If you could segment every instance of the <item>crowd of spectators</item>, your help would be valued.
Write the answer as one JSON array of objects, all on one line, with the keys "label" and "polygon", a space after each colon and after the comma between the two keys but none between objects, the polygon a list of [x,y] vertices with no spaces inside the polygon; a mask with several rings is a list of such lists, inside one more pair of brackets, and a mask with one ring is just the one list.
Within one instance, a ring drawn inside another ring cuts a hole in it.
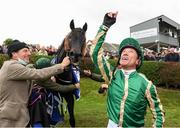
[{"label": "crowd of spectators", "polygon": [[[39,44],[35,45],[31,45],[31,43],[29,46],[31,53],[34,53],[38,55],[52,55],[56,54],[57,50],[57,48],[56,48],[51,45],[46,47],[44,46],[40,46]],[[0,45],[0,54],[6,54],[7,52],[7,46],[5,45]]]},{"label": "crowd of spectators", "polygon": [[180,62],[180,51],[178,51],[174,48],[168,48],[163,50],[159,53],[158,53],[152,50],[146,49],[144,51],[144,60],[147,61],[163,61],[168,62],[166,61],[173,62]]},{"label": "crowd of spectators", "polygon": [[[174,48],[170,48],[164,49],[159,53],[156,52],[152,50],[148,49],[145,48],[144,51],[144,60],[147,61],[167,61],[176,62],[180,62],[180,51],[178,51]],[[34,53],[38,55],[52,55],[56,54],[57,50],[57,48],[55,48],[55,47],[51,45],[46,47],[45,46],[41,46],[38,44],[34,45],[29,45],[29,46],[31,53]],[[118,54],[116,53],[118,52],[114,52],[104,51],[104,55],[106,59],[117,59]],[[0,45],[0,54],[6,54],[7,52],[7,46],[3,45]],[[86,57],[90,56],[89,55],[89,50],[87,50]],[[88,47],[87,49],[89,49]]]},{"label": "crowd of spectators", "polygon": [[[163,61],[168,62],[166,61],[171,62],[180,62],[180,51],[178,51],[174,48],[170,48],[164,49],[159,53],[156,52],[152,50],[144,48],[146,49],[142,50],[144,51],[144,60],[147,61]],[[117,54],[115,54],[112,52],[104,51],[104,55],[106,59],[117,59]]]},{"label": "crowd of spectators", "polygon": [[6,54],[7,52],[7,46],[5,45],[0,45],[0,54]]}]

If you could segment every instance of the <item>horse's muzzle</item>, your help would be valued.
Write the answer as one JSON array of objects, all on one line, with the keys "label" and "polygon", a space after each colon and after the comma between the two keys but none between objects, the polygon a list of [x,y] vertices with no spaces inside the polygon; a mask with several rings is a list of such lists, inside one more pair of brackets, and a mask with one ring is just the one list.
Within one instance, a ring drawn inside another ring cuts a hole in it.
[{"label": "horse's muzzle", "polygon": [[71,63],[74,64],[79,63],[79,62],[82,57],[82,55],[80,54],[74,54],[70,56],[69,56]]}]

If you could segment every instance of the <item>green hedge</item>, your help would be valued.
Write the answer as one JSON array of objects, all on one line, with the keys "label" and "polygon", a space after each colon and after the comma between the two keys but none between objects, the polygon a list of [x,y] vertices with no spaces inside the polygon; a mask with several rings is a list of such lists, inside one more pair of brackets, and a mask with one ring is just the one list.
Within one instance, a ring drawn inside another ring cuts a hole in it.
[{"label": "green hedge", "polygon": [[35,63],[39,58],[43,57],[51,59],[54,57],[52,56],[40,55],[32,54],[30,59],[30,63]]},{"label": "green hedge", "polygon": [[[144,62],[140,69],[138,69],[138,72],[145,74],[146,77],[150,80],[156,85],[160,86],[165,86],[167,87],[172,84],[172,85],[174,84],[175,85],[180,84],[180,63],[178,62],[164,62],[148,61],[144,61]],[[89,69],[93,72],[98,73],[100,73],[98,69],[96,68],[95,67],[90,58],[85,58],[85,59],[81,65],[82,69]],[[110,64],[113,66],[115,66],[117,62],[117,60],[109,60]]]},{"label": "green hedge", "polygon": [[165,84],[167,88],[169,85],[175,85],[177,88],[177,84],[180,85],[180,63],[176,62],[178,63],[174,62],[162,62],[161,65],[160,74],[161,78],[160,76],[161,80],[160,78],[160,84]]},{"label": "green hedge", "polygon": [[[148,62],[144,62],[144,63],[140,69],[137,71],[142,73],[145,74],[148,79],[153,81],[154,84],[159,84],[161,83],[160,74],[160,68],[161,64],[160,62],[150,61],[146,61]],[[91,71],[99,74],[100,72],[94,65],[90,59],[91,58],[85,58],[84,64],[83,62],[82,64],[82,68],[85,69],[90,69]],[[117,59],[116,61],[114,60],[109,60],[110,64],[113,66],[115,66],[117,63]]]},{"label": "green hedge", "polygon": [[[170,84],[180,84],[180,63],[176,62],[163,62],[149,61],[145,61],[142,66],[138,71],[138,72],[145,74],[148,79],[153,81],[154,84],[159,85],[164,85],[168,86]],[[90,69],[92,72],[99,73],[99,71],[92,62],[90,58],[83,58],[80,64],[81,68],[84,69]],[[52,56],[41,56],[33,54],[30,59],[31,63],[33,63],[38,59],[41,57],[46,57],[51,59],[54,57]],[[8,55],[0,54],[0,67],[1,67],[4,61],[9,59]],[[114,66],[117,62],[117,60],[109,60],[110,64]]]},{"label": "green hedge", "polygon": [[159,85],[161,82],[160,72],[161,70],[161,64],[162,64],[161,62],[151,61],[145,61],[141,67],[142,68],[138,69],[138,72],[145,74],[147,78],[153,82],[155,84]]},{"label": "green hedge", "polygon": [[8,55],[0,54],[0,68],[2,66],[4,61],[9,59]]},{"label": "green hedge", "polygon": [[[30,58],[30,63],[35,63],[35,61],[42,57],[45,57],[51,59],[53,58],[53,56],[49,56],[39,55],[32,54]],[[0,68],[2,66],[4,61],[9,59],[8,55],[2,54],[0,54]]]}]

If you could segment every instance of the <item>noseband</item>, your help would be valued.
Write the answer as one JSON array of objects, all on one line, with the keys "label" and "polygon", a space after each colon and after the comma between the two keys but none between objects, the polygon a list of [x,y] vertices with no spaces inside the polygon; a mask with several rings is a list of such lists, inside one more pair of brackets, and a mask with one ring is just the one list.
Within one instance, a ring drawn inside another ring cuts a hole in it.
[{"label": "noseband", "polygon": [[66,53],[66,56],[68,56],[70,60],[70,64],[75,65],[73,66],[78,66],[79,65],[79,61],[75,62],[73,62],[73,59],[76,59],[77,56],[77,58],[83,56],[80,54],[76,54],[72,52],[66,51],[65,55]]}]

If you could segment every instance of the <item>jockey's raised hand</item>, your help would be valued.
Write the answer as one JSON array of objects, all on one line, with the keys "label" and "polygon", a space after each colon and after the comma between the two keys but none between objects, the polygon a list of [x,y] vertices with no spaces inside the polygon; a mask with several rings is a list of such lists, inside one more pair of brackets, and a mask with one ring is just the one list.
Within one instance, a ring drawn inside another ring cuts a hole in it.
[{"label": "jockey's raised hand", "polygon": [[106,13],[104,17],[103,24],[104,25],[109,28],[116,22],[116,19],[118,12],[113,13],[115,12],[108,12],[110,13]]}]

